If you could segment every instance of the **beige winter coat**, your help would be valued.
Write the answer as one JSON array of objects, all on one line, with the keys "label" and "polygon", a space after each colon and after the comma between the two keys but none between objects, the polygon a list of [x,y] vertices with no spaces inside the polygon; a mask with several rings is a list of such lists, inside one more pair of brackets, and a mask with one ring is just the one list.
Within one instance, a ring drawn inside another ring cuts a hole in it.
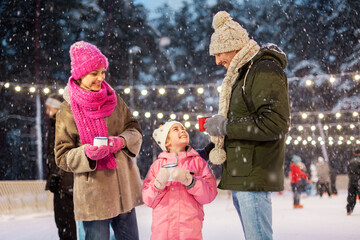
[{"label": "beige winter coat", "polygon": [[84,150],[85,145],[81,144],[78,131],[66,92],[64,95],[65,100],[57,114],[55,144],[55,151],[56,163],[61,169],[74,173],[74,205],[75,217],[77,221],[85,221],[109,219],[131,210],[135,207],[142,204],[141,185],[139,170],[134,159],[139,152],[142,142],[142,135],[139,123],[132,115],[127,106],[121,98],[117,95],[117,105],[113,113],[105,119],[109,136],[121,136],[125,138],[126,142],[126,148],[115,154],[117,165],[117,169],[96,169],[97,162],[86,157]]}]

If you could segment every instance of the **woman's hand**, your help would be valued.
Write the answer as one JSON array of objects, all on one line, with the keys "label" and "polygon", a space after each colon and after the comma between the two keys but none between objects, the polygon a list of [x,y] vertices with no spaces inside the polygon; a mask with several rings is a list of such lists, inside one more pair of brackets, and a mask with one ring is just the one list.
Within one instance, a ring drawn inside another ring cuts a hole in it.
[{"label": "woman's hand", "polygon": [[108,154],[109,156],[110,151],[109,146],[105,145],[98,146],[94,146],[89,144],[85,146],[85,153],[87,157],[93,160],[99,160],[105,158]]},{"label": "woman's hand", "polygon": [[124,146],[125,141],[124,140],[122,137],[113,136],[109,136],[111,137],[108,137],[108,144],[110,153],[115,153],[121,150]]}]

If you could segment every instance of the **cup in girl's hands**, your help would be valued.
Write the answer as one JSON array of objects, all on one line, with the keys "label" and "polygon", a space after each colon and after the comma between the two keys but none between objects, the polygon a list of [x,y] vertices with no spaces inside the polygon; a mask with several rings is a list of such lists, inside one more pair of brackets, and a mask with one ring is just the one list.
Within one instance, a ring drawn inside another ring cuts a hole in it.
[{"label": "cup in girl's hands", "polygon": [[178,166],[176,163],[171,163],[173,164],[166,164],[162,166],[162,168],[166,168],[169,172],[169,176],[170,176],[168,180],[169,181],[173,181],[172,174],[173,169]]},{"label": "cup in girl's hands", "polygon": [[200,132],[204,132],[205,130],[204,125],[207,118],[210,118],[208,117],[200,117],[198,118],[199,130]]},{"label": "cup in girl's hands", "polygon": [[93,146],[98,146],[98,147],[102,145],[108,145],[108,137],[94,137],[93,144]]}]

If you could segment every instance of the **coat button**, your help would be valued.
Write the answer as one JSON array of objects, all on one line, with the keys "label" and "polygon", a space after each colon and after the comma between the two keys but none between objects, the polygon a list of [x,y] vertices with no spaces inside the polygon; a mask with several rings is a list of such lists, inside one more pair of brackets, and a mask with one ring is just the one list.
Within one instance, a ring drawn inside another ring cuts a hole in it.
[{"label": "coat button", "polygon": [[171,188],[171,190],[174,190],[174,188]]}]

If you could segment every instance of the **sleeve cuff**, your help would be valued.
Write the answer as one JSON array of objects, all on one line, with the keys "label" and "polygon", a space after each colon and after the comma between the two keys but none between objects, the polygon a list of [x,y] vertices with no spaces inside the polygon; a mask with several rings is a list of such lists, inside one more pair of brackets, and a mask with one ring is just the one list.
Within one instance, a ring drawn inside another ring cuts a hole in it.
[{"label": "sleeve cuff", "polygon": [[196,178],[194,177],[192,177],[192,181],[191,184],[186,187],[188,189],[190,189],[194,186],[196,182]]}]

